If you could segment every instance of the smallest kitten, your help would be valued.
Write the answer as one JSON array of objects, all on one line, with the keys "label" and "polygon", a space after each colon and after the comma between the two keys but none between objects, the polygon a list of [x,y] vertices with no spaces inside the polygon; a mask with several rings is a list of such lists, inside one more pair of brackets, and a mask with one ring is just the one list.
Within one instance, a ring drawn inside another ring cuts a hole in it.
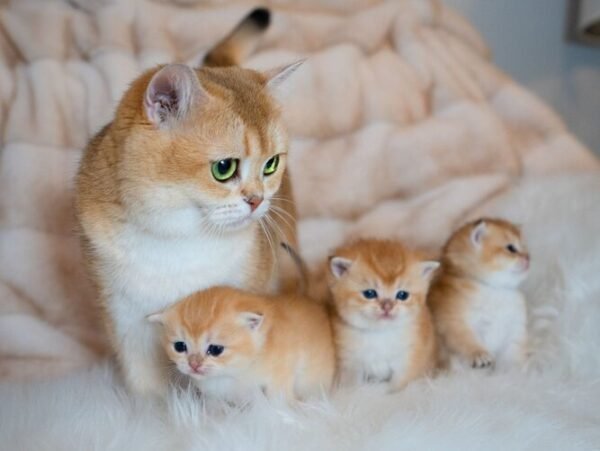
[{"label": "smallest kitten", "polygon": [[386,240],[364,239],[338,248],[329,261],[329,283],[335,311],[334,328],[337,347],[339,376],[342,385],[354,385],[365,382],[386,382],[391,390],[401,389],[413,380],[425,375],[435,368],[436,360],[436,350],[435,335],[429,310],[426,304],[426,297],[431,277],[439,263],[434,261],[428,261],[418,253],[407,249],[400,243]]},{"label": "smallest kitten", "polygon": [[475,369],[493,366],[507,368],[524,362],[526,355],[527,333],[527,320],[525,299],[518,287],[528,274],[530,259],[519,229],[508,221],[485,218],[465,225],[453,234],[444,247],[441,270],[430,291],[429,300],[443,352],[443,364],[448,364],[449,354],[458,355]]},{"label": "smallest kitten", "polygon": [[268,396],[282,397],[288,400],[305,397],[329,390],[333,382],[335,370],[335,357],[331,323],[324,306],[305,298],[286,296],[260,296],[229,287],[214,287],[193,294],[158,313],[149,316],[148,320],[163,325],[162,341],[168,357],[182,374],[189,376],[206,397],[236,403],[243,403],[251,400],[254,393],[261,390]]}]

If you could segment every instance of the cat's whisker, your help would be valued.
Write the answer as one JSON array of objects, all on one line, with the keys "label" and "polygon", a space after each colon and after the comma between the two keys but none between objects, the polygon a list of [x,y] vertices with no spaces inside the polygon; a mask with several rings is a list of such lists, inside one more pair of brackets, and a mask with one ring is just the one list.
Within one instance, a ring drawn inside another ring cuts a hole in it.
[{"label": "cat's whisker", "polygon": [[[279,240],[284,242],[287,238],[287,236],[281,228],[280,226],[275,219],[276,218],[269,217],[269,219],[276,232],[279,236]],[[287,226],[293,229],[293,226],[286,222]],[[274,210],[273,213],[277,213]]]},{"label": "cat's whisker", "polygon": [[297,221],[296,222],[296,218],[287,211],[281,208],[276,206],[272,206],[270,210],[277,213],[282,220],[285,220],[288,225],[288,226],[295,225]]},{"label": "cat's whisker", "polygon": [[286,217],[281,214],[281,212],[276,209],[271,210],[271,212],[277,216],[282,222],[284,222],[287,227],[293,230],[295,227],[295,221],[292,217],[292,221],[290,224],[290,222]]},{"label": "cat's whisker", "polygon": [[266,225],[263,221],[263,219],[267,217],[265,216],[259,220],[259,224],[264,232],[267,239],[268,244],[272,254],[273,259],[275,260],[276,256],[273,242],[270,234],[268,230],[268,225]]},{"label": "cat's whisker", "polygon": [[[265,221],[269,226],[272,230],[272,231],[276,236],[277,240],[273,240],[279,242],[285,236],[282,232],[277,223],[271,216],[265,214],[264,219]],[[277,247],[279,243],[276,243]]]},{"label": "cat's whisker", "polygon": [[270,198],[272,199],[270,200],[275,201],[280,201],[287,202],[293,205],[295,204],[294,201],[288,198],[281,197],[275,196],[274,196]]}]

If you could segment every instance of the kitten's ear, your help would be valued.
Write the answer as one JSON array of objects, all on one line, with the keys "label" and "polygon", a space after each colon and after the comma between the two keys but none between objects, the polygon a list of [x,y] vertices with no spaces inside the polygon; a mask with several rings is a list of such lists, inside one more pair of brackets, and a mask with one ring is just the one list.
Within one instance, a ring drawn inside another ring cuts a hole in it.
[{"label": "kitten's ear", "polygon": [[150,314],[146,316],[147,321],[151,322],[152,323],[157,323],[164,324],[164,316],[163,312],[158,312],[156,313]]},{"label": "kitten's ear", "polygon": [[263,322],[264,317],[261,313],[251,312],[244,312],[239,315],[239,318],[243,325],[244,325],[253,331],[259,329]]},{"label": "kitten's ear", "polygon": [[277,96],[281,90],[281,86],[307,59],[302,59],[287,65],[274,68],[264,72],[263,73],[267,80],[266,85],[271,94]]},{"label": "kitten's ear", "polygon": [[194,70],[184,64],[168,64],[154,74],[146,89],[144,100],[144,107],[148,119],[158,127],[166,127],[171,126],[185,117],[195,103],[208,95],[201,86]]},{"label": "kitten's ear", "polygon": [[440,264],[439,262],[435,261],[426,261],[421,263],[421,275],[424,279],[429,280],[431,279],[435,271],[439,268]]},{"label": "kitten's ear", "polygon": [[338,279],[344,275],[348,271],[352,264],[352,260],[340,257],[334,256],[329,258],[329,262],[330,270],[333,276]]},{"label": "kitten's ear", "polygon": [[480,220],[475,223],[475,225],[471,233],[471,239],[472,243],[479,247],[481,244],[483,237],[485,234],[487,227],[487,226],[484,220]]}]

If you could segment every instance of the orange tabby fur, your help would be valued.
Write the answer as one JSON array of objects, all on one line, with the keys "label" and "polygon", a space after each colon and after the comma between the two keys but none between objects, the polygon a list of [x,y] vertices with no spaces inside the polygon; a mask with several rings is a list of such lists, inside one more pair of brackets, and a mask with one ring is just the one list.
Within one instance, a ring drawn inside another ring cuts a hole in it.
[{"label": "orange tabby fur", "polygon": [[[499,219],[484,218],[464,225],[453,234],[444,247],[441,270],[430,289],[429,300],[440,341],[443,346],[442,365],[448,364],[448,353],[457,355],[476,368],[492,366],[500,359],[506,364],[523,363],[526,350],[526,322],[525,301],[517,287],[526,276],[529,265],[529,256],[522,240],[520,230],[510,222]],[[515,246],[516,253],[507,249],[508,245]]]},{"label": "orange tabby fur", "polygon": [[[228,287],[216,287],[193,294],[160,313],[149,317],[150,321],[160,322],[163,327],[163,345],[170,360],[175,363],[181,373],[191,376],[204,395],[222,397],[227,399],[241,391],[262,388],[268,396],[282,396],[288,399],[301,398],[331,389],[335,369],[335,358],[330,320],[324,307],[304,298],[284,296],[264,297]],[[216,357],[206,354],[209,344],[224,346],[223,353]],[[186,342],[187,352],[181,353],[175,351],[173,344],[178,341]]]},{"label": "orange tabby fur", "polygon": [[[366,381],[388,382],[391,389],[401,389],[412,381],[427,374],[434,369],[436,361],[436,348],[435,335],[429,310],[426,304],[426,296],[431,276],[438,266],[437,262],[428,261],[418,252],[407,249],[400,242],[370,239],[363,239],[338,248],[330,260],[329,283],[337,318],[333,321],[339,361],[339,367],[342,384],[354,384]],[[377,297],[370,300],[363,295],[364,290],[376,290]],[[410,296],[405,300],[395,299],[400,290],[408,292]]]},{"label": "orange tabby fur", "polygon": [[[296,245],[295,212],[289,181],[285,170],[288,139],[274,95],[279,85],[298,65],[293,65],[266,73],[234,67],[208,67],[193,69],[177,63],[150,69],[134,81],[121,100],[113,120],[91,140],[84,155],[76,181],[76,207],[87,263],[97,285],[112,343],[130,388],[139,392],[162,394],[166,383],[155,333],[143,318],[198,290],[221,284],[232,285],[259,292],[272,292],[294,283],[295,269],[290,261],[287,274],[280,264],[290,259],[279,245],[280,240]],[[254,23],[257,15],[253,12],[236,30],[217,50],[234,54],[230,56],[211,53],[207,59],[214,65],[219,61],[236,62],[243,53],[239,46],[247,39],[256,39],[261,29]],[[238,171],[225,182],[218,181],[212,173],[213,163],[226,160],[240,161]],[[279,165],[273,174],[263,175],[267,161],[279,156]]]}]

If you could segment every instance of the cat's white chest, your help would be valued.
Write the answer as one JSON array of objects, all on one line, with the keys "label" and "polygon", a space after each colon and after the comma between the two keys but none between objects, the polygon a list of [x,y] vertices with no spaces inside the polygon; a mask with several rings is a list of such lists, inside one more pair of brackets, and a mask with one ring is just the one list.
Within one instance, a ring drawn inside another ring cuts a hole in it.
[{"label": "cat's white chest", "polygon": [[103,260],[110,260],[110,265],[101,266],[109,303],[116,313],[139,315],[143,316],[161,309],[181,298],[199,290],[216,285],[242,286],[245,279],[245,269],[249,263],[253,242],[251,230],[228,237],[217,237],[202,235],[187,238],[171,239],[159,238],[131,229],[125,229],[113,242],[114,248],[109,247],[103,250]]},{"label": "cat's white chest", "polygon": [[342,376],[342,383],[351,384],[363,382],[387,382],[401,374],[404,374],[408,367],[410,358],[410,353],[413,346],[413,333],[409,323],[405,321],[399,321],[394,327],[378,330],[364,330],[345,327],[342,333],[339,353]]},{"label": "cat's white chest", "polygon": [[495,355],[500,354],[512,344],[523,339],[526,332],[526,309],[525,300],[521,292],[515,289],[504,289],[482,286],[472,296],[469,310],[467,314],[467,320],[472,331],[476,334],[477,338],[488,351]]}]

